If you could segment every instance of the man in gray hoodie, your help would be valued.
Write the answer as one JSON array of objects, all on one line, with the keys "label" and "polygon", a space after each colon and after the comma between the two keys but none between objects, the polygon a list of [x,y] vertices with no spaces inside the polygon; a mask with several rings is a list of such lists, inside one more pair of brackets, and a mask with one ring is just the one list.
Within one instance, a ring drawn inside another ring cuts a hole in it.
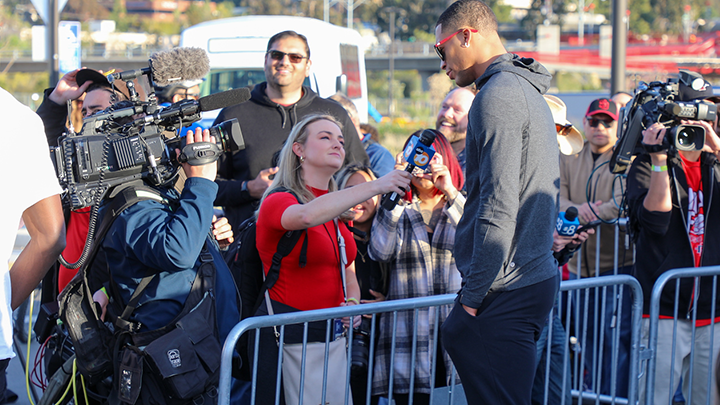
[{"label": "man in gray hoodie", "polygon": [[460,0],[447,7],[436,24],[436,51],[442,60],[441,67],[458,86],[466,86],[474,82],[479,90],[470,109],[466,142],[468,195],[464,214],[457,228],[454,251],[457,266],[463,277],[463,284],[454,308],[442,327],[443,345],[455,363],[470,404],[529,404],[535,368],[535,343],[555,298],[559,283],[557,264],[551,253],[554,225],[556,220],[559,189],[558,151],[553,117],[543,97],[550,84],[551,76],[545,68],[535,61],[507,53],[497,33],[497,21],[491,9],[480,0]]}]

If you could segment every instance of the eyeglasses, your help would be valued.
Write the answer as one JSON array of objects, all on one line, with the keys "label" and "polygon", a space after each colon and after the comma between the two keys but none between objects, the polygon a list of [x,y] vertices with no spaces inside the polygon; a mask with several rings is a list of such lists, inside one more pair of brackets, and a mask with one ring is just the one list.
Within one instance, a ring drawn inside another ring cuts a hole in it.
[{"label": "eyeglasses", "polygon": [[565,136],[569,133],[570,133],[570,129],[572,128],[572,124],[564,124],[566,125],[556,123],[555,125],[557,134]]},{"label": "eyeglasses", "polygon": [[442,61],[445,61],[445,56],[443,50],[439,47],[441,46],[459,33],[467,29],[468,30],[473,33],[477,33],[478,31],[479,30],[468,28],[461,28],[451,35],[450,35],[444,39],[438,42],[434,47],[437,54]]},{"label": "eyeglasses", "polygon": [[598,127],[601,123],[604,128],[610,128],[615,120],[604,120],[596,118],[593,118],[587,117],[588,122],[591,127]]},{"label": "eyeglasses", "polygon": [[275,50],[271,50],[266,53],[269,54],[271,59],[278,61],[283,60],[286,55],[287,55],[291,63],[300,63],[303,59],[307,59],[307,57],[302,55],[298,53],[286,53],[279,51]]}]

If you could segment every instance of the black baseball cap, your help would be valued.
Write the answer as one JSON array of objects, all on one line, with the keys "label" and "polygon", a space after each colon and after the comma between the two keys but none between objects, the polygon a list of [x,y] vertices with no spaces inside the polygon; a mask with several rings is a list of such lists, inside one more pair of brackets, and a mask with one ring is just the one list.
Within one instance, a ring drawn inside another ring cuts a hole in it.
[{"label": "black baseball cap", "polygon": [[690,101],[710,99],[715,99],[716,97],[713,91],[712,84],[701,77],[697,77],[690,80],[688,84],[684,81],[680,81],[678,88],[678,101]]},{"label": "black baseball cap", "polygon": [[[78,71],[76,75],[76,83],[80,86],[89,81],[112,90],[114,88],[121,93],[129,100],[129,92],[125,83],[121,80],[116,80],[112,85],[108,80],[105,74],[93,69],[84,68]],[[117,69],[110,69],[107,74],[116,72],[120,72],[123,70]]]},{"label": "black baseball cap", "polygon": [[611,100],[607,98],[601,98],[593,101],[590,105],[587,111],[586,116],[591,116],[599,114],[606,114],[614,120],[618,120],[617,111],[617,105]]}]

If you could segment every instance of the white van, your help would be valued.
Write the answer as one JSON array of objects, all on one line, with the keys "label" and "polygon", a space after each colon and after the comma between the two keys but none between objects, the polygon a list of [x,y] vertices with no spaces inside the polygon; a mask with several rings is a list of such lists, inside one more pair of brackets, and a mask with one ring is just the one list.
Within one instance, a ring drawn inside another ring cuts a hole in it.
[{"label": "white van", "polygon": [[[310,50],[311,68],[309,77],[305,79],[305,84],[322,97],[327,98],[339,90],[344,92],[356,105],[362,122],[367,122],[368,105],[366,73],[362,38],[357,31],[334,25],[312,18],[288,16],[243,16],[209,21],[187,28],[182,32],[180,46],[185,47],[196,47],[206,50],[209,57],[211,70],[202,85],[201,92],[202,96],[232,89],[265,82],[264,61],[268,41],[274,34],[287,30],[292,30],[307,37]],[[219,111],[203,112],[203,124],[211,124]]]}]

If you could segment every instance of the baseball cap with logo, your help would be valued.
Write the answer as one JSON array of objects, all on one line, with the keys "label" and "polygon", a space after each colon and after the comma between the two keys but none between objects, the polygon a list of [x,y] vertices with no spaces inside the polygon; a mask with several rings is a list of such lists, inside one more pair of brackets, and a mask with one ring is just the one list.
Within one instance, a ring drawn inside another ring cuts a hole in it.
[{"label": "baseball cap with logo", "polygon": [[681,76],[678,88],[678,101],[689,101],[711,99],[715,98],[712,86],[712,84],[707,81],[701,76],[698,73],[697,76],[681,75]]},{"label": "baseball cap with logo", "polygon": [[617,111],[617,105],[611,100],[607,98],[601,98],[593,101],[590,105],[587,111],[586,116],[593,116],[599,114],[606,114],[614,120],[618,120]]}]

